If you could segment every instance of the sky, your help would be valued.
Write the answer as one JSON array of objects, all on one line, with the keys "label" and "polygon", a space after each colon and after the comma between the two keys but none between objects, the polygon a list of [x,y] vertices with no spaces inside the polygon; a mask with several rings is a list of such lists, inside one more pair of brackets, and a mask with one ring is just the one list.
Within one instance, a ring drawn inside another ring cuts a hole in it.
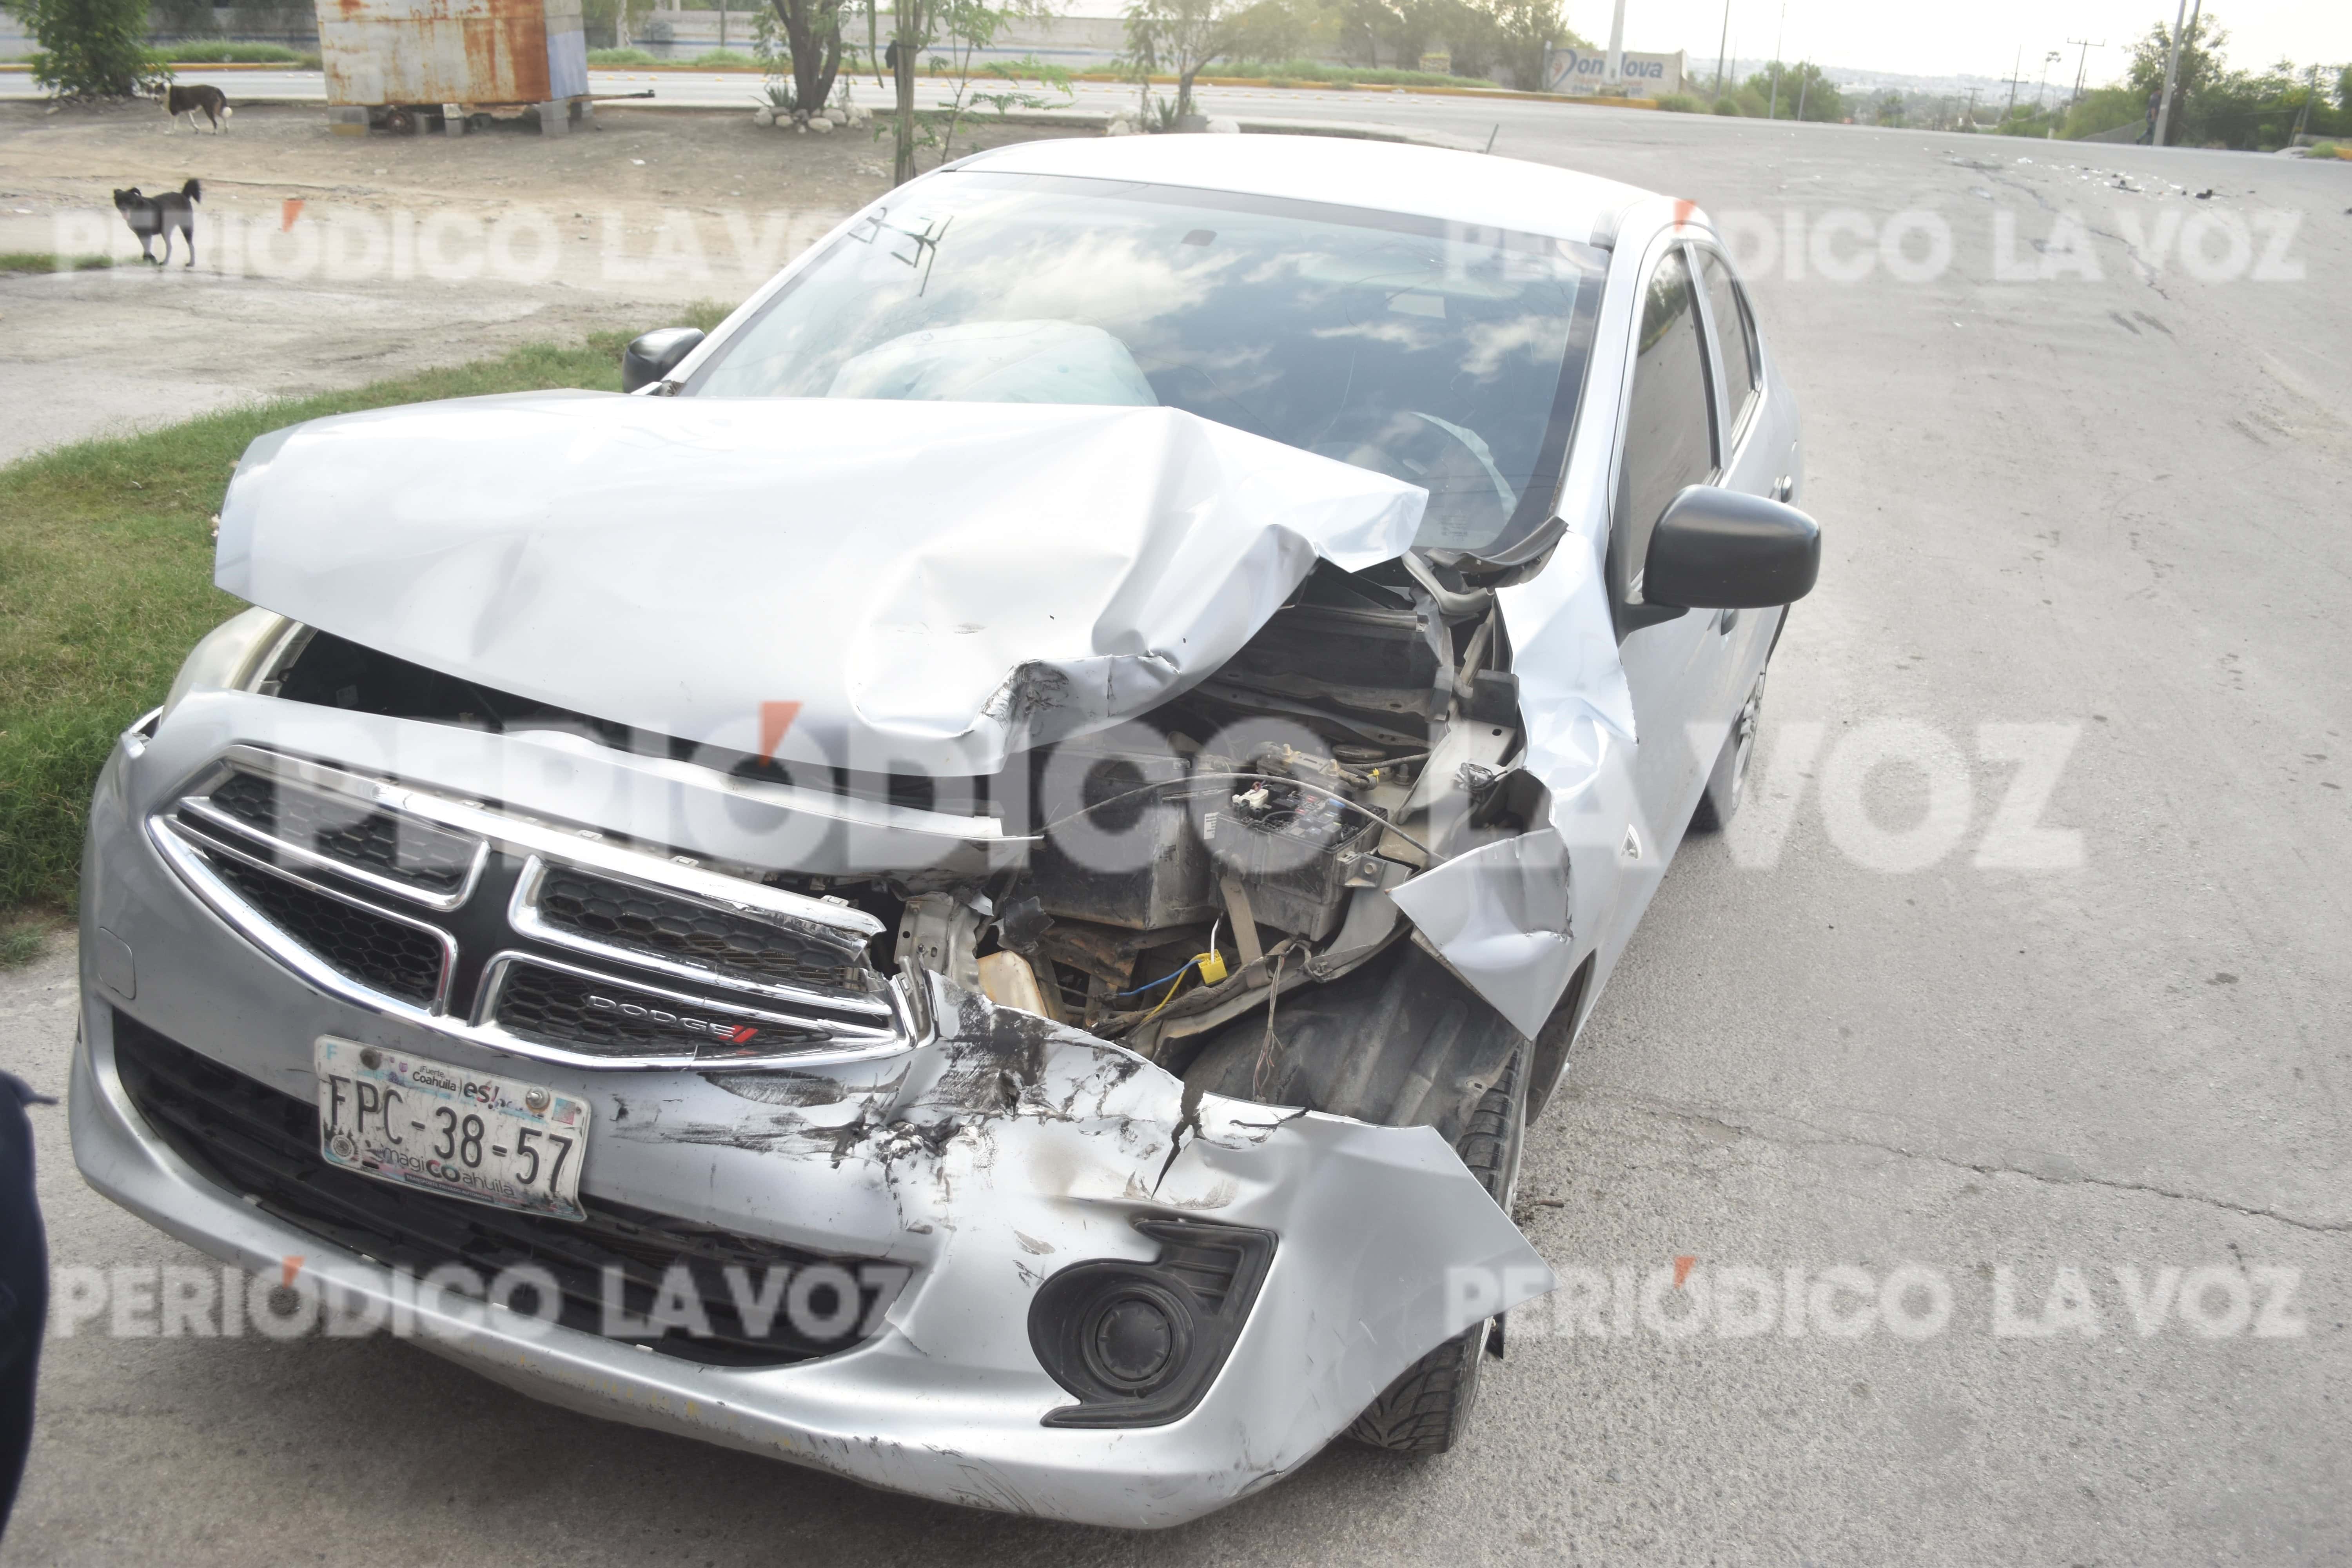
[{"label": "sky", "polygon": [[[2068,39],[2105,40],[2107,47],[2090,50],[2088,79],[2100,85],[2120,78],[2129,60],[2128,45],[2158,21],[2171,24],[2173,0],[1787,0],[1783,58],[1832,66],[1918,75],[1977,75],[2007,79],[2021,47],[2025,79],[2034,81],[2048,50],[2063,51],[2063,68],[2052,66],[2051,79],[2071,83],[2080,48]],[[2352,63],[2352,0],[2208,0],[2206,9],[2230,36],[2224,51],[2232,68],[2257,68],[2285,57],[2302,64]],[[1628,50],[1688,50],[1692,66],[1715,60],[1725,16],[1725,0],[1627,0],[1624,46]],[[1749,58],[1770,58],[1781,22],[1782,0],[1729,0],[1731,53]],[[1612,0],[1566,0],[1567,21],[1578,33],[1605,46],[1612,23]]]}]

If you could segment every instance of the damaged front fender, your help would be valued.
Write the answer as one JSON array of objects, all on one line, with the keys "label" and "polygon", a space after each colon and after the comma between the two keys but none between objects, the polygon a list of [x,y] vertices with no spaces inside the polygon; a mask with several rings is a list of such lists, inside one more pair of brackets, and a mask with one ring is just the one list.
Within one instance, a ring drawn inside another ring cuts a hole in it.
[{"label": "damaged front fender", "polygon": [[[665,1146],[671,1181],[690,1156],[719,1184],[759,1183],[782,1203],[824,1192],[842,1219],[889,1235],[917,1274],[876,1340],[854,1352],[772,1374],[773,1426],[796,1435],[761,1447],[870,1482],[969,1502],[1118,1525],[1168,1525],[1206,1511],[1310,1458],[1420,1355],[1478,1321],[1552,1289],[1549,1269],[1433,1127],[1388,1127],[1202,1093],[1133,1053],[926,975],[937,1033],[905,1058],[824,1073],[710,1075],[711,1094],[634,1107],[621,1137]],[[1177,1216],[1272,1234],[1272,1256],[1229,1350],[1202,1396],[1178,1417],[1123,1427],[1111,1409],[1077,1429],[1047,1419],[1079,1401],[1041,1368],[1032,1343],[1032,1305],[1045,1282],[1076,1265],[1151,1262],[1160,1246],[1136,1220]],[[994,1495],[971,1495],[971,1466],[993,1478]]]}]

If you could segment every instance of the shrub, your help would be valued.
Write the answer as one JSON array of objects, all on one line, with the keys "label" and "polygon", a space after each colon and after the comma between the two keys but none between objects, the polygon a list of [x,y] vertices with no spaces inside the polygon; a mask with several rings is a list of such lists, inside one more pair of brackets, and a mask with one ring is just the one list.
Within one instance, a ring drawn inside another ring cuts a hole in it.
[{"label": "shrub", "polygon": [[591,49],[587,53],[588,65],[601,68],[639,66],[650,66],[663,63],[658,58],[646,51],[632,47]]},{"label": "shrub", "polygon": [[30,963],[41,956],[44,947],[43,933],[39,926],[29,922],[0,929],[0,969],[20,967]]},{"label": "shrub", "polygon": [[1700,113],[1703,107],[1699,100],[1693,95],[1682,93],[1671,93],[1659,96],[1655,100],[1656,107],[1661,110],[1679,113]]},{"label": "shrub", "polygon": [[147,0],[9,0],[9,6],[42,46],[30,60],[36,81],[59,97],[87,99],[125,98],[157,88],[170,77],[169,68],[153,59],[146,49]]},{"label": "shrub", "polygon": [[1712,111],[1715,115],[1738,117],[1742,116],[1743,111],[1738,101],[1732,96],[1727,95],[1716,99]]},{"label": "shrub", "polygon": [[1221,60],[1203,69],[1202,77],[1247,79],[1281,79],[1294,84],[1353,84],[1395,86],[1456,86],[1490,87],[1501,85],[1487,78],[1420,71],[1412,69],[1353,68],[1302,59],[1269,60]]}]

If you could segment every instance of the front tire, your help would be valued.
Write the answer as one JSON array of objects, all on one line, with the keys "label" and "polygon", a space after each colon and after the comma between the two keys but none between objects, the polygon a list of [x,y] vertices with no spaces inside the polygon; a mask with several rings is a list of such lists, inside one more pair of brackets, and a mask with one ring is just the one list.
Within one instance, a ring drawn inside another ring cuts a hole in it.
[{"label": "front tire", "polygon": [[[1485,1353],[1500,1320],[1488,1318],[1434,1349],[1407,1368],[1347,1429],[1346,1437],[1367,1446],[1402,1454],[1429,1455],[1448,1452],[1465,1434],[1475,1403]],[[1507,1214],[1514,1195],[1526,1131],[1526,1053],[1515,1052],[1498,1080],[1486,1091],[1455,1147],[1460,1158]]]}]

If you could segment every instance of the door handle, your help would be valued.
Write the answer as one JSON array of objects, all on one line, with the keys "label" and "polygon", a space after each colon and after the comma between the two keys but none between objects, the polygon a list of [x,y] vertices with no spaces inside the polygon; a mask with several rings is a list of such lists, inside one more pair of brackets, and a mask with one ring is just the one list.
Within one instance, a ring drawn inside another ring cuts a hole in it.
[{"label": "door handle", "polygon": [[1782,476],[1774,482],[1770,491],[1770,499],[1779,502],[1788,502],[1793,494],[1795,482],[1792,476]]}]

